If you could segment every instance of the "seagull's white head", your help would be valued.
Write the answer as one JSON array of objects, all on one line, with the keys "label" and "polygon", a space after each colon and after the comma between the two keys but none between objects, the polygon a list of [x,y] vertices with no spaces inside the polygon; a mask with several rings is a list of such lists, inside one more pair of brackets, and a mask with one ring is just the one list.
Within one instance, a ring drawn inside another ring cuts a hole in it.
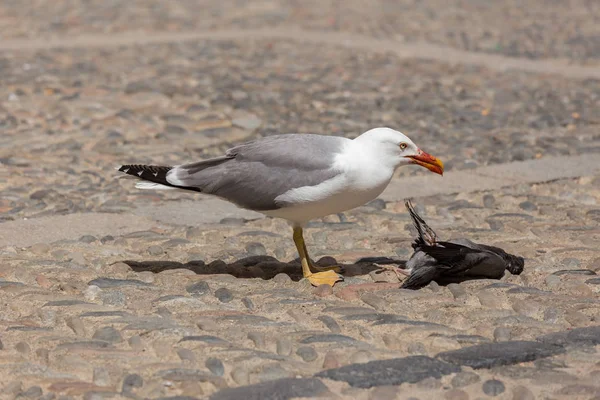
[{"label": "seagull's white head", "polygon": [[367,131],[354,140],[359,143],[363,144],[375,152],[382,162],[389,161],[396,168],[403,165],[416,164],[422,166],[435,173],[443,175],[444,167],[442,162],[437,158],[423,151],[413,143],[411,139],[399,131],[384,127],[379,127]]}]

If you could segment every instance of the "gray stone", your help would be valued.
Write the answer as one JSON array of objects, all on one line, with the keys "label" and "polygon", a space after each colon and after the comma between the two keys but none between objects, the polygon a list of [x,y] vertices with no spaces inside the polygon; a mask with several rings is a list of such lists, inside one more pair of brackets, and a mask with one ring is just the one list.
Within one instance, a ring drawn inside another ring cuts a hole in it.
[{"label": "gray stone", "polygon": [[37,399],[41,397],[43,394],[41,387],[37,386],[32,386],[25,391],[19,394],[17,398]]},{"label": "gray stone", "polygon": [[286,378],[290,378],[295,375],[285,369],[279,364],[267,364],[262,366],[259,371],[252,373],[252,380],[257,380],[260,382],[264,382],[276,380]]},{"label": "gray stone", "polygon": [[209,400],[237,400],[241,399],[250,400],[264,400],[268,399],[279,400],[286,400],[294,398],[306,398],[317,397],[325,395],[328,391],[327,387],[319,380],[315,378],[285,378],[283,379],[275,380],[242,387],[224,389],[210,396]]},{"label": "gray stone", "polygon": [[202,296],[210,292],[210,288],[207,282],[203,281],[199,281],[186,287],[186,291],[192,295],[195,296]]},{"label": "gray stone", "polygon": [[127,296],[122,291],[114,290],[108,291],[101,291],[98,296],[98,298],[104,305],[117,306],[124,306],[127,301]]},{"label": "gray stone", "polygon": [[573,396],[600,396],[600,387],[596,386],[580,384],[573,384],[564,387],[559,390],[558,394],[562,395]]},{"label": "gray stone", "polygon": [[130,314],[126,312],[122,311],[92,311],[90,312],[85,312],[79,315],[80,318],[99,318],[120,317],[126,317],[130,316]]},{"label": "gray stone", "polygon": [[535,400],[535,397],[533,393],[527,387],[520,385],[513,388],[512,393],[513,396],[512,400]]},{"label": "gray stone", "polygon": [[505,391],[505,386],[503,382],[499,380],[493,379],[491,380],[487,380],[487,381],[483,383],[482,388],[483,392],[489,396],[495,396],[499,395]]},{"label": "gray stone", "polygon": [[97,329],[92,338],[96,340],[102,340],[111,343],[118,343],[123,341],[121,334],[113,327],[108,326]]},{"label": "gray stone", "polygon": [[407,346],[407,350],[408,354],[413,355],[425,355],[427,354],[427,350],[422,342],[412,342]]},{"label": "gray stone", "polygon": [[214,294],[215,297],[220,301],[224,303],[227,303],[233,300],[233,295],[231,291],[228,289],[223,287],[218,289],[217,289]]},{"label": "gray stone", "polygon": [[331,342],[340,344],[344,343],[348,344],[352,344],[356,343],[356,339],[351,337],[339,334],[320,334],[316,335],[312,335],[305,338],[299,342],[303,344],[320,343],[331,343]]},{"label": "gray stone", "polygon": [[223,376],[224,374],[224,366],[221,360],[217,358],[211,357],[206,360],[205,365],[214,375],[219,376]]},{"label": "gray stone", "polygon": [[458,372],[452,379],[451,382],[452,387],[457,388],[467,386],[478,382],[482,379],[476,373],[468,371]]},{"label": "gray stone", "polygon": [[157,371],[155,375],[163,379],[170,380],[177,382],[195,381],[198,382],[212,382],[219,385],[221,381],[222,383],[222,378],[217,377],[204,371],[199,370],[195,369],[177,368],[172,369]]},{"label": "gray stone", "polygon": [[292,279],[290,278],[288,274],[282,273],[277,273],[272,279],[273,282],[280,285],[284,285],[287,284],[292,283]]},{"label": "gray stone", "polygon": [[403,383],[416,383],[430,377],[438,379],[445,375],[458,372],[460,371],[460,367],[432,358],[424,356],[409,356],[409,357],[375,361],[362,364],[352,364],[340,368],[327,370],[316,374],[316,376],[346,382],[353,387],[368,388],[376,386],[393,385],[399,385]]},{"label": "gray stone", "polygon": [[571,270],[560,270],[553,273],[552,275],[558,276],[565,275],[588,275],[590,276],[597,275],[595,271],[584,269],[573,269]]},{"label": "gray stone", "polygon": [[276,348],[277,354],[284,356],[288,356],[291,354],[292,350],[292,343],[289,339],[285,338],[278,338],[276,342]]},{"label": "gray stone", "polygon": [[86,333],[84,325],[82,321],[79,317],[74,316],[72,317],[68,317],[65,321],[68,327],[71,328],[76,335],[84,337]]},{"label": "gray stone", "polygon": [[494,337],[494,341],[499,342],[503,342],[508,341],[510,340],[512,336],[512,332],[510,328],[506,327],[497,327],[494,331],[493,335]]},{"label": "gray stone", "polygon": [[458,389],[451,389],[444,393],[444,399],[447,400],[469,400],[469,395],[465,391]]},{"label": "gray stone", "polygon": [[506,341],[508,342],[488,343],[440,353],[436,357],[440,358],[445,361],[458,365],[462,365],[471,367],[475,369],[484,368],[490,368],[498,366],[515,364],[523,362],[527,362],[565,352],[563,347],[548,343],[533,342],[527,341]]},{"label": "gray stone", "polygon": [[194,341],[198,341],[210,344],[225,345],[230,343],[227,341],[218,337],[209,335],[200,335],[198,336],[185,336],[178,342]]},{"label": "gray stone", "polygon": [[314,348],[310,346],[302,346],[297,349],[296,354],[302,358],[305,362],[310,362],[316,360],[318,357],[318,355]]},{"label": "gray stone", "polygon": [[104,387],[110,385],[110,378],[109,373],[107,369],[103,367],[95,367],[93,370],[93,381],[95,385]]},{"label": "gray stone", "polygon": [[248,339],[250,339],[258,349],[263,349],[266,347],[265,334],[261,332],[249,332],[247,335]]},{"label": "gray stone", "polygon": [[255,307],[251,299],[247,297],[245,297],[241,299],[241,300],[244,305],[249,311],[253,311]]},{"label": "gray stone", "polygon": [[331,317],[326,315],[323,315],[316,318],[320,321],[332,332],[335,333],[340,333],[341,329],[338,323]]},{"label": "gray stone", "polygon": [[233,324],[237,324],[257,326],[278,326],[289,325],[286,323],[274,321],[265,317],[258,315],[226,315],[218,318],[221,321],[232,322]]},{"label": "gray stone", "polygon": [[54,301],[50,301],[43,305],[43,307],[64,307],[78,305],[92,304],[87,302],[79,300],[58,300]]},{"label": "gray stone", "polygon": [[122,386],[122,393],[131,393],[135,391],[135,389],[140,388],[143,386],[143,379],[140,375],[136,374],[129,374],[124,378]]},{"label": "gray stone", "polygon": [[452,294],[455,299],[459,299],[467,296],[467,294],[464,288],[460,285],[455,283],[450,283],[452,284],[447,285],[447,287]]},{"label": "gray stone", "polygon": [[590,345],[594,346],[600,344],[600,325],[596,326],[577,328],[567,331],[548,334],[538,338],[541,342],[564,346],[565,345]]},{"label": "gray stone", "polygon": [[267,253],[266,249],[263,244],[255,242],[250,242],[252,243],[248,243],[245,247],[246,250],[250,256],[259,256],[266,255]]},{"label": "gray stone", "polygon": [[195,363],[196,361],[196,357],[194,353],[190,349],[182,348],[177,350],[177,354],[182,361],[190,361],[191,363]]},{"label": "gray stone", "polygon": [[84,235],[79,238],[79,240],[80,242],[85,243],[92,243],[96,241],[98,239],[92,235]]},{"label": "gray stone", "polygon": [[128,286],[147,287],[151,287],[152,285],[148,283],[138,280],[123,279],[105,278],[97,278],[87,283],[90,285],[94,285],[100,288],[110,288]]},{"label": "gray stone", "polygon": [[490,194],[487,194],[483,196],[483,203],[484,207],[489,208],[494,208],[495,206],[495,200],[494,196]]},{"label": "gray stone", "polygon": [[521,202],[519,205],[520,208],[526,211],[533,211],[537,210],[538,207],[533,203],[530,201],[523,201],[525,202]]}]

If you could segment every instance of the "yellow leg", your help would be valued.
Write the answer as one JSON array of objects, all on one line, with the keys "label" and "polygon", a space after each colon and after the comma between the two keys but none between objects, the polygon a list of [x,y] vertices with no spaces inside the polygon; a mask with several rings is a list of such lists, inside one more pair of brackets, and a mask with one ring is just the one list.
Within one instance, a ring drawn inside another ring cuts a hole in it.
[{"label": "yellow leg", "polygon": [[332,286],[337,282],[344,279],[333,270],[327,270],[319,271],[314,268],[311,264],[302,234],[302,228],[298,227],[294,227],[293,238],[299,254],[302,267],[303,275],[312,285],[317,286],[323,284],[327,284]]},{"label": "yellow leg", "polygon": [[343,272],[343,268],[340,266],[335,265],[324,267],[315,266],[311,261],[308,252],[306,245],[303,239],[302,233],[301,229],[300,235],[304,252],[307,258],[310,269],[312,272],[316,272],[333,271],[339,274]]}]

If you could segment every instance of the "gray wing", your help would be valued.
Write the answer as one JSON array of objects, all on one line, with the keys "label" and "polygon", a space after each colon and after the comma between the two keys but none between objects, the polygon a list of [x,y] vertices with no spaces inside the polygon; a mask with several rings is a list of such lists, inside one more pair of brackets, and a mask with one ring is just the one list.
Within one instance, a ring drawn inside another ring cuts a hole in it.
[{"label": "gray wing", "polygon": [[244,208],[260,211],[272,210],[285,206],[274,201],[278,196],[292,189],[305,186],[314,186],[339,174],[332,166],[335,155],[341,152],[344,142],[350,139],[340,137],[302,134],[288,134],[268,137],[237,146],[227,151],[225,156],[209,160],[174,167],[167,175],[167,181],[175,185],[198,188],[202,193],[214,195],[234,203]]}]

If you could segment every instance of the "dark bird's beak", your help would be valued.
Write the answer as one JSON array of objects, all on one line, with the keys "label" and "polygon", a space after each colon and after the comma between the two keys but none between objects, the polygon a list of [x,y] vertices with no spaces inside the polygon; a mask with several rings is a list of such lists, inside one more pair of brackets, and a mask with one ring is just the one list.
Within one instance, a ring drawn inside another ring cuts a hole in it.
[{"label": "dark bird's beak", "polygon": [[424,167],[433,172],[438,174],[443,175],[444,167],[442,161],[435,157],[419,149],[417,155],[411,156],[407,156],[405,157],[410,158],[412,163],[417,164]]}]

